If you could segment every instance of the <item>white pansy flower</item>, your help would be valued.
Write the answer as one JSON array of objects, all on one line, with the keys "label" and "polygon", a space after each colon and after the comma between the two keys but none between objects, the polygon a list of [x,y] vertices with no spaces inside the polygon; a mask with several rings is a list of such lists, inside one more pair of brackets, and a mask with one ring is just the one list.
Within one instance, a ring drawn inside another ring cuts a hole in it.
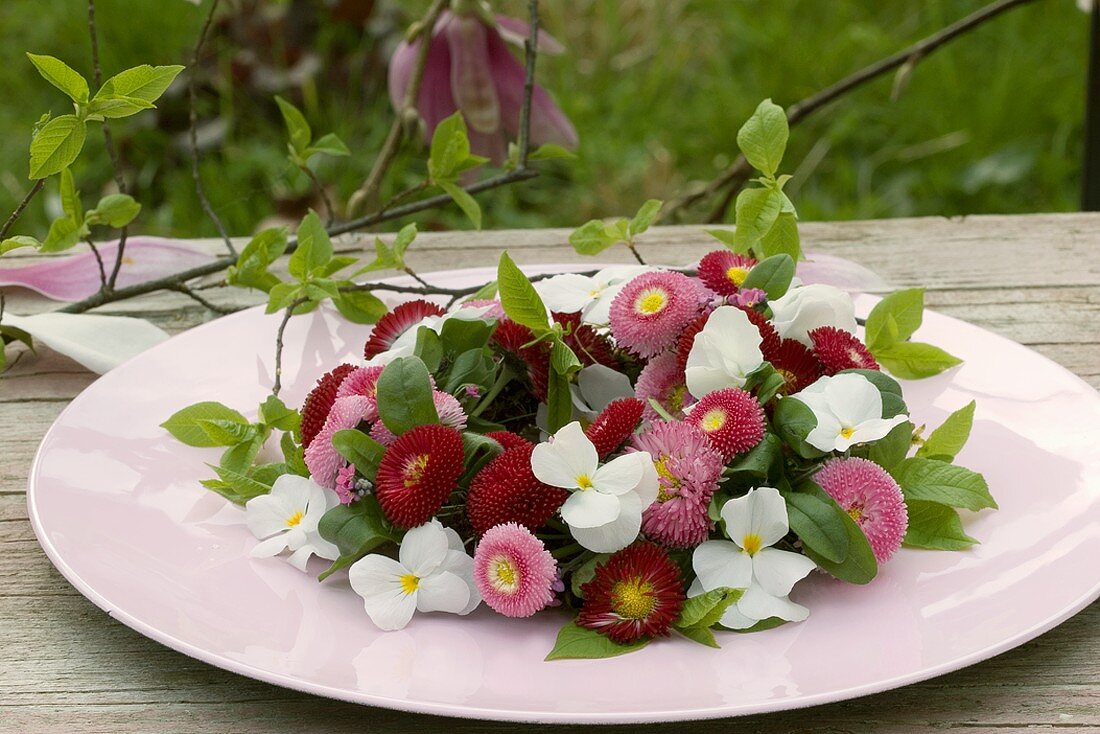
[{"label": "white pansy flower", "polygon": [[299,570],[305,571],[308,559],[312,554],[328,560],[336,560],[340,554],[336,546],[320,536],[318,526],[321,516],[339,502],[334,492],[328,491],[308,478],[289,474],[278,477],[269,494],[258,496],[248,501],[245,506],[247,527],[259,541],[250,554],[254,557],[270,557],[287,550],[293,551],[287,560]]},{"label": "white pansy flower", "polygon": [[652,269],[644,266],[616,266],[601,270],[593,276],[585,276],[573,273],[561,274],[535,283],[536,289],[547,307],[552,311],[563,313],[580,312],[582,321],[590,324],[603,325],[608,323],[611,303],[625,284],[635,277]]},{"label": "white pansy flower", "polygon": [[768,302],[773,314],[772,321],[781,338],[797,340],[807,346],[813,346],[808,332],[823,326],[833,327],[852,333],[856,332],[856,324],[853,301],[848,293],[830,285],[820,284],[791,287],[784,296]]},{"label": "white pansy flower", "polygon": [[574,406],[577,412],[589,419],[593,418],[613,401],[621,398],[634,397],[635,392],[628,376],[602,364],[594,364],[583,368],[577,373],[576,384],[570,386]]},{"label": "white pansy flower", "polygon": [[789,526],[785,501],[777,489],[768,486],[750,490],[745,496],[727,501],[720,512],[730,541],[718,540],[707,541],[695,549],[692,561],[697,578],[689,591],[689,597],[723,587],[745,589],[741,598],[727,609],[720,621],[723,626],[733,629],[746,629],[759,621],[774,617],[790,621],[802,621],[810,611],[787,598],[794,585],[817,566],[804,555],[771,547],[788,534]]},{"label": "white pansy flower", "polygon": [[760,347],[762,340],[759,331],[742,310],[731,306],[723,306],[713,312],[702,330],[696,335],[686,363],[686,384],[689,392],[697,398],[719,389],[744,386],[747,376],[762,365],[763,359]]},{"label": "white pansy flower", "polygon": [[642,512],[657,499],[658,477],[649,453],[643,452],[626,454],[600,466],[596,448],[585,435],[578,422],[572,422],[561,429],[546,442],[538,444],[532,453],[531,464],[535,476],[546,484],[567,489],[572,492],[561,508],[561,514],[575,540],[583,547],[594,552],[611,553],[626,547],[637,538],[641,525]]},{"label": "white pansy flower", "polygon": [[786,399],[795,399],[806,405],[815,416],[818,425],[805,437],[808,444],[824,452],[845,451],[854,445],[873,441],[883,438],[896,426],[908,420],[908,416],[902,414],[886,419],[882,418],[882,398],[878,388],[863,375],[856,373],[843,373],[833,376],[823,377],[808,387]]},{"label": "white pansy flower", "polygon": [[464,550],[457,533],[444,527],[437,519],[432,520],[408,531],[401,541],[397,560],[378,554],[367,555],[349,568],[349,580],[354,591],[363,598],[365,610],[375,625],[384,631],[403,629],[416,611],[427,612],[439,611],[465,615],[482,601],[473,579],[473,560]]}]

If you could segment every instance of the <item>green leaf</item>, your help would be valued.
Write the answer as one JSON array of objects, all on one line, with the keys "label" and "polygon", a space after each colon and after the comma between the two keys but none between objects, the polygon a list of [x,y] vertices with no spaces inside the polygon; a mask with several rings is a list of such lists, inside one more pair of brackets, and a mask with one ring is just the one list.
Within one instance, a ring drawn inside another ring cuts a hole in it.
[{"label": "green leaf", "polygon": [[784,155],[789,135],[789,129],[786,114],[782,108],[767,99],[760,103],[753,114],[739,130],[737,136],[737,142],[741,151],[752,166],[769,176],[775,176]]},{"label": "green leaf", "polygon": [[749,188],[741,191],[736,200],[735,208],[736,224],[734,239],[734,250],[741,252],[746,252],[753,247],[772,229],[778,218],[782,204],[782,193],[772,188]]},{"label": "green leaf", "polygon": [[630,644],[619,644],[599,633],[577,625],[574,621],[569,621],[559,632],[553,648],[544,660],[548,661],[560,659],[596,659],[613,657],[641,649],[648,643],[649,639],[643,639]]},{"label": "green leaf", "polygon": [[969,404],[952,413],[941,425],[930,434],[916,453],[916,457],[939,459],[948,462],[952,461],[965,445],[972,429],[976,404],[974,400]]},{"label": "green leaf", "polygon": [[210,442],[210,438],[199,424],[200,421],[223,420],[243,425],[248,425],[248,420],[238,412],[217,402],[208,401],[194,404],[175,413],[161,425],[175,438],[187,445],[197,447],[212,447],[220,444]]},{"label": "green leaf", "polygon": [[275,101],[278,106],[289,135],[290,145],[294,151],[303,155],[312,140],[312,132],[309,124],[302,112],[295,106],[276,94]]},{"label": "green leaf", "polygon": [[218,475],[219,481],[206,480],[201,484],[236,504],[243,505],[253,498],[271,493],[271,487],[243,473],[226,467],[208,464]]},{"label": "green leaf", "polygon": [[802,258],[800,238],[797,222],[797,218],[793,213],[781,212],[771,228],[757,245],[761,255],[768,257],[779,254],[786,254],[796,261]]},{"label": "green leaf", "polygon": [[252,441],[258,434],[257,429],[249,424],[241,424],[233,420],[221,419],[203,419],[196,422],[200,429],[206,433],[212,445],[219,446],[234,446],[247,441]]},{"label": "green leaf", "polygon": [[796,398],[790,397],[784,397],[778,400],[773,417],[773,426],[780,438],[802,457],[811,459],[822,457],[824,453],[807,443],[805,438],[817,426],[817,419],[809,407]]},{"label": "green leaf", "polygon": [[422,360],[430,373],[435,373],[439,368],[443,358],[443,348],[439,334],[426,326],[420,326],[416,334],[416,342],[414,348],[414,355]]},{"label": "green leaf", "polygon": [[605,222],[598,220],[591,220],[572,232],[569,237],[569,242],[578,254],[589,256],[599,254],[621,240],[617,232],[610,229]]},{"label": "green leaf", "polygon": [[304,217],[298,231],[298,243],[297,248],[291,256],[288,265],[290,273],[296,278],[303,280],[316,269],[321,267],[328,263],[333,257],[333,247],[330,239],[318,215],[311,209],[308,214]]},{"label": "green leaf", "polygon": [[813,494],[801,492],[785,493],[791,530],[802,540],[804,547],[813,551],[828,561],[838,564],[843,563],[849,554],[848,529],[836,511],[837,507],[836,502],[828,502]]},{"label": "green leaf", "polygon": [[154,105],[138,98],[119,96],[104,96],[97,94],[96,98],[89,105],[88,110],[89,116],[97,116],[110,119],[115,119],[128,117],[148,109],[154,109]]},{"label": "green leaf", "polygon": [[572,572],[570,582],[570,588],[574,596],[584,599],[583,586],[594,578],[598,566],[603,564],[610,558],[611,554],[603,553],[599,553],[590,558]]},{"label": "green leaf", "polygon": [[286,468],[288,472],[299,476],[310,477],[310,472],[304,460],[304,450],[294,439],[293,434],[288,432],[283,434],[280,440],[280,446],[284,459]]},{"label": "green leaf", "polygon": [[991,495],[987,483],[982,475],[965,468],[937,460],[913,457],[906,459],[892,469],[891,473],[902,489],[906,499],[929,501],[960,508],[976,511],[986,508],[996,509],[998,505]]},{"label": "green leaf", "polygon": [[290,408],[276,395],[269,395],[260,406],[260,421],[266,425],[282,431],[294,432],[299,430],[300,422],[298,411]]},{"label": "green leaf", "polygon": [[456,112],[442,121],[436,126],[430,146],[428,169],[432,182],[438,185],[442,181],[453,181],[462,165],[470,156],[470,146],[465,122],[460,111]]},{"label": "green leaf", "polygon": [[102,198],[94,209],[88,212],[86,221],[90,224],[104,224],[113,228],[120,229],[131,223],[141,211],[141,205],[129,195],[123,194],[111,194]]},{"label": "green leaf", "polygon": [[575,372],[580,369],[582,365],[580,361],[569,346],[564,343],[561,339],[555,338],[552,345],[551,354],[551,367],[556,374],[567,376]]},{"label": "green leaf", "polygon": [[776,628],[787,623],[787,621],[778,617],[772,617],[762,620],[747,628],[729,630],[741,634],[745,634],[758,632]]},{"label": "green leaf", "polygon": [[872,443],[869,448],[867,458],[879,465],[888,471],[905,459],[911,447],[914,427],[911,422],[907,421],[896,426],[883,438]]},{"label": "green leaf", "polygon": [[167,89],[184,67],[179,65],[155,66],[141,65],[123,71],[107,80],[96,94],[96,99],[103,97],[126,97],[150,103],[155,102]]},{"label": "green leaf", "polygon": [[954,509],[940,503],[917,500],[907,500],[908,516],[908,528],[902,544],[911,547],[951,551],[964,550],[979,542],[965,533],[958,512]]},{"label": "green leaf", "polygon": [[903,379],[920,379],[937,375],[950,368],[961,364],[962,360],[933,345],[916,342],[898,342],[885,347],[881,346],[871,351],[879,363],[892,374]]},{"label": "green leaf", "polygon": [[52,56],[27,53],[28,58],[45,79],[68,96],[76,103],[88,103],[90,91],[87,81],[77,72],[62,61]]},{"label": "green leaf", "polygon": [[743,473],[762,478],[768,477],[771,469],[782,457],[782,441],[774,434],[768,431],[760,442],[746,453],[737,458],[725,470],[730,474],[739,474]]},{"label": "green leaf", "polygon": [[577,158],[576,154],[559,145],[550,143],[545,143],[529,153],[528,160],[539,160],[562,159],[572,160]]},{"label": "green leaf", "polygon": [[510,319],[531,329],[537,337],[547,333],[549,322],[547,310],[542,300],[528,279],[505,251],[501,254],[498,265],[498,275],[497,280],[503,309]]},{"label": "green leaf", "polygon": [[487,436],[471,431],[463,431],[462,436],[464,455],[464,464],[466,468],[464,475],[464,480],[459,483],[465,485],[468,480],[473,478],[481,469],[504,450],[502,444]]},{"label": "green leaf", "polygon": [[70,169],[66,168],[60,172],[59,190],[63,212],[74,222],[80,222],[84,219],[84,215],[79,193],[76,188],[74,179]]},{"label": "green leaf", "polygon": [[[268,303],[265,312],[271,314],[289,307],[293,303],[301,298],[304,294],[304,287],[298,283],[280,283],[275,284],[270,290]],[[295,311],[302,312],[303,306],[298,306]]]},{"label": "green leaf", "polygon": [[705,232],[723,244],[728,248],[736,252],[743,253],[747,253],[747,248],[741,248],[740,249],[735,230],[710,229],[706,229]]},{"label": "green leaf", "polygon": [[679,616],[672,624],[680,630],[692,628],[710,628],[720,620],[729,606],[735,603],[744,594],[744,589],[738,589],[722,587],[686,599]]},{"label": "green leaf", "polygon": [[677,633],[688,639],[698,643],[712,648],[719,649],[720,647],[714,634],[709,628],[703,627],[691,627],[689,628],[674,628]]},{"label": "green leaf", "polygon": [[386,542],[398,542],[401,534],[395,530],[386,519],[376,499],[372,496],[367,496],[349,505],[338,505],[327,511],[320,520],[318,527],[319,534],[325,539],[336,545],[341,554],[340,558],[327,570],[319,576],[318,581],[323,580],[337,569],[347,567],[380,545]]},{"label": "green leaf", "polygon": [[769,300],[778,299],[786,293],[795,275],[795,260],[788,254],[779,254],[767,258],[757,263],[749,272],[742,284],[742,289],[757,288],[765,291]]},{"label": "green leaf", "polygon": [[285,227],[265,229],[253,237],[240,253],[236,264],[228,269],[227,280],[230,284],[253,288],[268,292],[280,282],[276,276],[268,272],[268,267],[284,253],[288,243],[287,231]]},{"label": "green leaf", "polygon": [[663,204],[662,200],[651,199],[646,201],[631,220],[629,224],[629,233],[631,237],[635,236],[644,232],[650,227],[659,214]]},{"label": "green leaf", "polygon": [[[842,562],[833,561],[819,550],[804,543],[804,550],[807,556],[828,573],[841,580],[856,584],[867,584],[877,575],[878,565],[868,540],[856,521],[835,502],[828,494],[812,481],[805,481],[798,487],[796,494],[801,493],[808,494],[833,508],[834,513],[843,526],[847,537],[847,551]],[[795,522],[792,516],[792,528]]]},{"label": "green leaf", "polygon": [[29,178],[33,180],[44,178],[59,172],[70,165],[75,161],[82,149],[86,138],[86,124],[74,115],[63,115],[51,120],[42,127],[32,141],[30,148],[30,167]]},{"label": "green leaf", "polygon": [[903,398],[902,390],[898,382],[883,372],[878,370],[850,369],[837,374],[853,373],[862,375],[878,388],[882,399],[883,407],[882,418],[890,418],[903,413],[907,413],[907,408]]},{"label": "green leaf", "polygon": [[72,248],[88,233],[86,226],[67,217],[62,217],[52,222],[45,241],[41,244],[40,253],[51,253],[60,252]]},{"label": "green leaf", "polygon": [[486,346],[494,328],[489,324],[479,319],[469,320],[455,318],[445,320],[439,333],[441,346],[446,354],[460,354]]},{"label": "green leaf", "polygon": [[307,156],[317,153],[338,157],[351,155],[350,151],[344,142],[334,133],[328,133],[320,138],[309,146],[305,153]]},{"label": "green leaf", "polygon": [[907,289],[887,295],[871,310],[866,322],[866,343],[871,353],[876,353],[876,349],[909,339],[922,323],[924,303],[924,289]]},{"label": "green leaf", "polygon": [[552,434],[572,421],[573,413],[572,395],[570,390],[568,377],[555,371],[551,371],[548,378],[547,412],[547,431]]},{"label": "green leaf", "polygon": [[354,465],[357,471],[373,483],[379,465],[385,453],[385,447],[361,431],[354,429],[338,430],[333,436],[332,443],[337,452],[350,463]]},{"label": "green leaf", "polygon": [[220,467],[240,473],[248,473],[256,457],[270,434],[270,429],[262,426],[256,430],[252,439],[243,441],[231,447],[224,452],[219,462]]},{"label": "green leaf", "polygon": [[476,200],[463,188],[452,182],[444,180],[435,182],[443,191],[449,195],[462,210],[470,220],[476,229],[481,229],[482,220],[482,216],[480,207]]},{"label": "green leaf", "polygon": [[23,235],[17,235],[0,241],[0,256],[10,251],[24,247],[30,247],[35,248],[40,247],[41,243],[34,237]]},{"label": "green leaf", "polygon": [[392,246],[392,250],[400,266],[404,267],[404,256],[408,248],[414,241],[418,233],[417,227],[415,223],[410,223],[401,229],[395,237]]},{"label": "green leaf", "polygon": [[[361,324],[372,324],[377,322],[388,310],[384,302],[370,292],[363,290],[348,291],[341,290],[333,302],[340,313],[351,322]],[[346,282],[341,285],[350,285],[350,282]]]},{"label": "green leaf", "polygon": [[395,360],[385,367],[378,379],[376,392],[380,419],[390,431],[398,436],[418,425],[439,423],[438,414],[435,407],[429,373],[424,363],[417,357],[403,357]]}]

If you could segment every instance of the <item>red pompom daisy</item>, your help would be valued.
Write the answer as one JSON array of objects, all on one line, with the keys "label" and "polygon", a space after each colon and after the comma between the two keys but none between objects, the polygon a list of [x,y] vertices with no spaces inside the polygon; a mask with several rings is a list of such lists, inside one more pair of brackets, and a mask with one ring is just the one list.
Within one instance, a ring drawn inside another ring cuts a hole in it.
[{"label": "red pompom daisy", "polygon": [[798,341],[791,339],[783,339],[777,348],[764,353],[764,357],[784,379],[785,383],[779,390],[780,395],[790,395],[798,392],[817,381],[823,374],[822,365],[811,351]]},{"label": "red pompom daisy", "polygon": [[696,317],[705,298],[705,294],[698,281],[678,272],[658,271],[641,274],[625,285],[612,302],[610,310],[610,325],[612,334],[619,345],[644,358],[650,358],[674,346],[682,330]]},{"label": "red pompom daisy", "polygon": [[496,525],[512,522],[518,523],[534,531],[542,527],[554,514],[569,496],[569,491],[542,483],[535,476],[531,467],[532,443],[508,449],[495,458],[478,473],[471,483],[466,500],[467,515],[471,525],[477,533],[482,534]]},{"label": "red pompom daisy", "polygon": [[410,328],[429,316],[442,316],[447,312],[440,306],[421,299],[400,304],[390,312],[382,316],[374,326],[370,336],[364,347],[364,357],[369,359],[388,350],[398,338]]},{"label": "red pompom daisy", "polygon": [[484,434],[488,437],[498,442],[505,450],[518,447],[528,446],[533,445],[528,440],[510,431],[504,430],[499,431],[495,431]]},{"label": "red pompom daisy", "polygon": [[681,611],[685,597],[680,571],[664,549],[655,544],[643,541],[635,543],[611,556],[605,563],[597,566],[593,579],[583,585],[584,603],[577,619],[577,624],[605,635],[617,643],[628,644],[642,639],[667,635],[671,625]]},{"label": "red pompom daisy", "polygon": [[457,481],[463,469],[463,446],[460,431],[438,424],[415,426],[398,438],[386,451],[379,465],[376,479],[375,494],[386,517],[395,525],[402,528],[412,528],[427,522],[440,508],[457,485]]},{"label": "red pompom daisy", "polygon": [[610,402],[588,427],[585,431],[586,436],[594,444],[601,459],[606,457],[624,444],[633,433],[641,419],[646,406],[644,402],[636,398],[622,398]]},{"label": "red pompom daisy", "polygon": [[608,338],[597,331],[592,326],[581,323],[581,315],[578,311],[573,313],[553,313],[553,320],[564,327],[563,341],[574,353],[584,366],[599,364],[615,369],[619,369],[620,363],[614,352],[613,346]]},{"label": "red pompom daisy", "polygon": [[338,389],[344,380],[356,367],[350,364],[342,364],[319,379],[316,385],[306,398],[301,408],[301,434],[303,447],[307,448],[322,428],[337,396]]},{"label": "red pompom daisy", "polygon": [[764,412],[757,400],[749,393],[737,388],[725,388],[708,394],[692,407],[686,422],[699,427],[707,437],[710,443],[723,457],[725,461],[756,446],[763,438],[765,431]]},{"label": "red pompom daisy", "polygon": [[549,375],[550,344],[545,341],[532,343],[535,338],[531,329],[509,319],[501,319],[492,335],[492,341],[504,352],[505,356],[518,364],[526,373],[535,397],[541,401],[546,401]]},{"label": "red pompom daisy", "polygon": [[523,526],[514,522],[491,527],[479,541],[474,556],[473,567],[474,581],[483,599],[490,608],[505,616],[515,618],[529,617],[552,603],[554,599],[554,587],[558,579],[557,563],[541,541]]},{"label": "red pompom daisy", "polygon": [[749,319],[757,328],[760,333],[762,341],[760,347],[762,353],[766,355],[780,346],[781,339],[773,324],[760,312],[750,308],[742,308],[741,310],[747,315]]},{"label": "red pompom daisy", "polygon": [[809,332],[814,354],[824,367],[825,374],[832,375],[847,369],[858,369],[879,370],[880,366],[864,344],[853,334],[834,327],[825,326],[815,329]]},{"label": "red pompom daisy", "polygon": [[694,345],[695,336],[704,328],[710,316],[710,312],[706,312],[698,316],[686,325],[678,337],[676,346],[677,366],[680,371],[685,371],[690,352]]},{"label": "red pompom daisy", "polygon": [[701,259],[698,269],[698,276],[708,288],[719,294],[725,296],[731,296],[737,293],[752,267],[756,265],[757,261],[749,256],[738,254],[728,250],[717,250],[707,254]]},{"label": "red pompom daisy", "polygon": [[907,529],[908,521],[907,509],[901,489],[893,478],[879,465],[869,460],[855,457],[834,459],[827,462],[813,477],[814,481],[840,505],[857,523],[867,538],[878,562],[883,564],[899,549]]}]

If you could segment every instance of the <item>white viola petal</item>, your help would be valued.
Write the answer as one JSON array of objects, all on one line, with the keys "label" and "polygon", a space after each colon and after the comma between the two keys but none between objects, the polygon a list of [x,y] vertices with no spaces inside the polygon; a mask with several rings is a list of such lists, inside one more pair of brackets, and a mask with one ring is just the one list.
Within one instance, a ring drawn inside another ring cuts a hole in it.
[{"label": "white viola petal", "polygon": [[306,512],[299,522],[299,527],[308,534],[315,532],[323,515],[333,506],[328,495],[336,498],[335,492],[323,488],[315,483],[311,488]]},{"label": "white viola petal", "polygon": [[731,541],[713,540],[704,542],[693,551],[692,566],[702,587],[707,591],[725,587],[745,589],[752,581],[752,563],[750,557]]},{"label": "white viola petal", "polygon": [[768,302],[773,314],[773,323],[781,337],[796,340],[810,347],[809,332],[821,326],[832,326],[854,334],[856,327],[854,305],[850,296],[839,289],[823,283],[791,287],[783,297]]},{"label": "white viola petal", "polygon": [[459,576],[453,573],[444,571],[421,579],[417,591],[416,608],[422,612],[433,612],[437,611],[457,614],[464,610],[470,599],[470,592],[467,583]]},{"label": "white viola petal", "polygon": [[255,497],[249,500],[245,506],[247,526],[255,537],[262,540],[275,534],[285,532],[288,528],[287,520],[293,513],[279,497],[269,494]]},{"label": "white viola petal", "polygon": [[407,625],[416,609],[416,593],[406,595],[400,578],[409,572],[401,564],[387,557],[376,554],[371,554],[361,559],[349,568],[349,580],[353,590],[364,600],[364,608],[374,624],[381,629],[387,631],[401,629]]},{"label": "white viola petal", "polygon": [[763,548],[752,557],[753,577],[765,591],[774,596],[781,597],[787,596],[795,584],[807,576],[816,566],[814,562],[802,554],[770,548]]},{"label": "white viola petal", "polygon": [[622,455],[598,468],[592,477],[593,488],[600,493],[615,495],[622,495],[635,489],[643,479],[645,464],[653,464],[649,454],[644,452],[636,452]]},{"label": "white viola petal", "polygon": [[536,477],[544,483],[565,488],[578,488],[578,477],[587,476],[590,480],[598,466],[598,455],[594,445],[584,434],[579,422],[574,421],[562,428],[548,441],[540,443],[534,449],[531,460],[532,469]]},{"label": "white viola petal", "polygon": [[824,393],[830,411],[846,426],[853,427],[866,420],[882,418],[882,403],[880,391],[864,376],[856,373],[846,373],[822,379],[827,382]]},{"label": "white viola petal", "polygon": [[450,550],[439,570],[449,572],[461,578],[469,588],[469,600],[464,608],[457,614],[466,615],[473,611],[481,602],[482,598],[474,579],[474,570],[473,559],[461,550]]},{"label": "white viola petal", "polygon": [[839,446],[841,436],[842,424],[830,413],[817,414],[818,423],[806,437],[807,443],[821,451],[829,452],[837,450],[846,450]]},{"label": "white viola petal", "polygon": [[601,270],[595,275],[595,280],[612,285],[624,284],[645,273],[654,271],[659,269],[650,266],[640,265],[614,265]]},{"label": "white viola petal", "polygon": [[774,545],[788,533],[789,529],[788,513],[785,500],[777,489],[770,487],[761,487],[749,492],[752,496],[751,509],[750,532],[758,536],[763,547]]},{"label": "white viola petal", "polygon": [[313,554],[314,550],[311,545],[305,544],[296,550],[286,559],[288,563],[300,571],[307,572],[307,564],[309,557]]},{"label": "white viola petal", "polygon": [[618,496],[603,493],[591,490],[573,492],[562,506],[560,511],[563,519],[570,527],[585,528],[592,528],[601,526],[614,521],[620,514],[622,504]]},{"label": "white viola petal", "polygon": [[634,493],[638,498],[643,509],[647,508],[656,501],[660,488],[660,480],[651,456],[646,452],[637,452],[647,458],[643,463],[643,474],[641,479],[635,488]]},{"label": "white viola petal", "polygon": [[318,532],[314,531],[307,534],[307,545],[313,549],[313,553],[321,558],[332,561],[337,560],[341,555],[339,549],[336,545],[321,537]]},{"label": "white viola petal", "polygon": [[634,396],[634,391],[628,376],[622,373],[601,364],[595,364],[582,368],[577,374],[577,383],[581,396],[588,407],[597,412],[601,411],[611,402],[617,399]]},{"label": "white viola petal", "polygon": [[723,614],[719,622],[723,627],[734,630],[748,629],[761,620],[748,617],[739,609],[739,604],[735,603],[730,605]]},{"label": "white viola petal", "polygon": [[288,529],[281,537],[285,538],[287,548],[292,551],[296,551],[305,545],[307,541],[307,537],[304,531],[299,526],[293,526]]},{"label": "white viola petal", "polygon": [[[290,508],[294,511],[302,511],[304,515],[310,500],[314,495],[314,491],[321,489],[318,485],[308,478],[292,474],[284,474],[277,478],[272,487],[271,494],[279,498],[284,502],[286,507]],[[319,496],[323,503],[323,492]]]},{"label": "white viola petal", "polygon": [[745,384],[746,376],[762,364],[763,358],[760,348],[761,338],[758,330],[740,309],[724,305],[713,312],[702,330],[696,335],[686,363],[686,380],[688,389],[692,395],[699,397],[726,387],[741,387]]},{"label": "white viola petal", "polygon": [[413,575],[422,578],[434,572],[443,562],[449,549],[447,536],[438,520],[433,520],[407,531],[400,545],[399,552],[400,563]]},{"label": "white viola petal", "polygon": [[251,556],[257,558],[264,558],[274,556],[287,549],[287,542],[285,534],[277,534],[262,541],[253,547],[250,553]]},{"label": "white viola petal", "polygon": [[601,326],[608,324],[610,320],[610,308],[615,298],[626,284],[622,284],[606,286],[602,291],[600,296],[588,304],[582,313],[582,321],[590,325]]},{"label": "white viola petal", "polygon": [[550,278],[536,283],[535,286],[545,305],[552,311],[566,313],[581,311],[598,297],[599,285],[595,279],[577,274],[567,273]]},{"label": "white viola petal", "polygon": [[149,348],[167,340],[168,334],[157,326],[138,318],[93,314],[43,313],[30,316],[18,316],[8,311],[4,316],[5,324],[25,330],[37,340],[59,353],[70,358],[91,371],[103,374]]},{"label": "white viola petal", "polygon": [[[452,527],[444,527],[444,532],[447,538],[448,549],[452,551],[456,551],[464,555],[465,553],[465,547],[461,537]],[[447,565],[445,561],[444,566]]]},{"label": "white viola petal", "polygon": [[575,540],[583,547],[596,553],[613,553],[626,547],[638,537],[641,526],[642,509],[636,495],[631,492],[619,498],[623,508],[616,521],[594,528],[583,528],[570,526],[570,531]]},{"label": "white viola petal", "polygon": [[888,419],[876,418],[865,421],[857,425],[850,438],[852,445],[879,440],[884,437],[896,426],[908,420],[907,416],[899,415]]},{"label": "white viola petal", "polygon": [[774,617],[794,622],[801,621],[807,618],[809,614],[809,610],[802,606],[795,603],[784,597],[777,597],[767,593],[760,585],[754,583],[746,591],[737,604],[739,611],[747,617],[758,620],[762,620]]}]

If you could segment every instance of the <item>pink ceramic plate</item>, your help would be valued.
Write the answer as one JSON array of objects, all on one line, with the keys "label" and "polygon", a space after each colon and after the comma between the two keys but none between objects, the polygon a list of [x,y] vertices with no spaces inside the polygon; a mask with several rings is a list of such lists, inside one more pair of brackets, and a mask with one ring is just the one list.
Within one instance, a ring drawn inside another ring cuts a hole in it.
[{"label": "pink ceramic plate", "polygon": [[[243,524],[243,512],[197,485],[218,452],[183,447],[157,426],[177,409],[200,400],[217,400],[239,408],[258,405],[271,385],[273,336],[279,319],[254,308],[181,334],[100,378],[62,413],[43,441],[29,480],[29,514],[44,550],[69,581],[113,617],[169,647],[234,672],[319,695],[402,710],[491,719],[549,722],[647,722],[741,715],[831,702],[902,686],[984,660],[1038,636],[1080,610],[1100,595],[1100,396],[1081,380],[1033,351],[970,325],[931,313],[917,336],[965,358],[967,364],[944,376],[904,385],[915,423],[934,424],[975,397],[979,404],[973,436],[959,461],[985,474],[1002,509],[966,518],[966,529],[983,544],[962,554],[904,550],[866,587],[843,585],[820,575],[801,584],[793,596],[812,610],[808,621],[753,635],[721,634],[721,651],[671,639],[629,656],[605,660],[542,662],[563,619],[549,612],[527,620],[506,620],[482,608],[470,618],[420,614],[404,632],[376,631],[344,578],[320,584],[278,559],[253,560],[247,553],[255,541]],[[323,370],[359,355],[368,327],[349,325],[330,312],[293,319],[284,362],[285,399],[297,405]],[[433,275],[433,281],[460,286],[492,279],[489,269]]]}]

